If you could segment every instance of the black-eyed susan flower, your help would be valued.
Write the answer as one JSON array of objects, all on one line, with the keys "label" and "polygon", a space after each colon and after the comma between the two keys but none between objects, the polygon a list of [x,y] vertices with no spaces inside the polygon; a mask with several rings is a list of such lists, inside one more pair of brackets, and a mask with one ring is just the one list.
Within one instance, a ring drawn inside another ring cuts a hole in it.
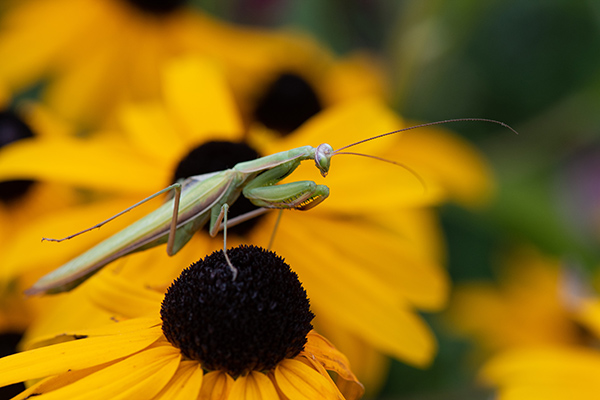
[{"label": "black-eyed susan flower", "polygon": [[303,46],[289,52],[288,61],[275,63],[272,67],[257,71],[255,78],[244,80],[246,87],[240,85],[238,97],[242,97],[240,103],[242,113],[250,122],[259,126],[264,126],[283,135],[287,134],[295,130],[312,117],[324,109],[348,101],[352,101],[362,97],[374,96],[382,98],[386,97],[384,73],[374,59],[365,53],[356,53],[341,59],[336,58],[324,49],[310,43],[307,39]]},{"label": "black-eyed susan flower", "polygon": [[194,37],[201,42],[218,36],[202,22],[205,17],[197,15],[185,6],[186,1],[166,1],[88,0],[63,1],[29,0],[12,5],[5,13],[1,22],[0,57],[7,61],[0,68],[0,77],[5,80],[13,91],[19,91],[43,79],[49,79],[45,96],[49,103],[67,117],[88,123],[101,123],[118,101],[127,98],[140,99],[158,96],[158,73],[161,63],[170,57],[190,50],[189,41]]},{"label": "black-eyed susan flower", "polygon": [[542,342],[525,346],[517,346],[505,349],[494,356],[483,366],[480,375],[482,382],[495,388],[497,392],[496,399],[501,400],[556,400],[569,398],[587,400],[597,399],[600,392],[600,384],[597,378],[600,371],[600,353],[598,349],[598,340],[600,340],[600,301],[595,293],[587,293],[577,299],[571,298],[570,305],[572,320],[577,322],[585,340],[578,343],[548,343]]},{"label": "black-eyed susan flower", "polygon": [[503,350],[520,347],[581,344],[584,339],[580,325],[573,317],[573,310],[566,296],[565,270],[558,259],[542,255],[536,249],[527,248],[514,252],[502,266],[499,284],[488,282],[476,282],[459,285],[455,288],[447,315],[452,329],[464,335],[474,338],[486,355]]},{"label": "black-eyed susan flower", "polygon": [[[25,391],[18,397],[104,399],[108,398],[183,399],[245,399],[258,398],[281,399],[358,399],[362,394],[362,387],[351,372],[346,358],[325,339],[312,330],[311,321],[313,317],[306,294],[297,276],[281,258],[260,248],[245,246],[228,250],[229,260],[239,270],[235,280],[221,250],[186,268],[164,294],[150,289],[137,288],[122,277],[102,273],[88,289],[93,293],[104,292],[98,301],[110,309],[121,322],[99,328],[65,333],[62,338],[69,341],[35,349],[0,359],[0,385],[29,379],[45,378]],[[123,303],[123,295],[137,300]],[[328,371],[341,383],[337,386]],[[121,291],[123,284],[131,289]]]},{"label": "black-eyed susan flower", "polygon": [[[487,169],[472,149],[440,130],[426,130],[405,146],[400,137],[366,143],[360,147],[360,152],[394,159],[404,152],[419,162],[411,165],[426,183],[426,188],[410,173],[381,162],[342,156],[334,158],[330,175],[323,180],[310,162],[296,170],[289,180],[311,179],[331,187],[331,197],[310,212],[285,212],[272,246],[294,264],[312,299],[313,308],[318,316],[315,326],[339,333],[340,341],[357,344],[352,348],[367,347],[379,364],[383,362],[382,354],[391,355],[416,365],[427,365],[435,351],[435,339],[415,310],[436,310],[443,306],[449,286],[440,261],[443,257],[440,234],[434,215],[429,206],[451,198],[478,198],[490,188]],[[222,77],[214,65],[194,59],[177,61],[166,69],[164,83],[165,102],[124,106],[120,111],[121,130],[118,135],[107,132],[87,140],[38,141],[14,150],[0,158],[0,177],[33,177],[37,179],[63,182],[105,193],[116,193],[124,198],[122,209],[141,199],[172,183],[178,166],[186,156],[208,142],[223,141],[251,143],[262,156],[309,144],[330,143],[337,148],[368,136],[401,128],[403,121],[375,97],[348,101],[320,112],[284,138],[270,137],[251,131],[244,136],[241,120]],[[221,247],[223,241],[199,234],[173,258],[153,267],[130,260],[152,259],[164,254],[163,247],[130,256],[123,272],[151,287],[164,285],[182,265]],[[54,255],[45,257],[46,265],[57,265],[99,238],[114,232],[126,221],[118,220],[102,227],[99,233],[84,235],[66,244],[49,244]],[[258,221],[256,226],[242,233],[231,232],[230,243],[248,242],[267,246],[277,217],[271,214]],[[62,221],[45,236],[63,236],[94,224],[76,224],[68,231],[66,221],[75,219],[64,213]],[[49,149],[59,158],[47,168],[35,164],[25,166],[17,162],[27,156],[42,159]],[[20,253],[10,262],[28,263],[37,256]],[[96,217],[96,223],[111,215],[82,212],[85,218]],[[421,147],[427,137],[440,146]],[[221,169],[230,167],[241,160],[229,164],[219,156]],[[233,213],[239,200],[231,208]]]},{"label": "black-eyed susan flower", "polygon": [[[41,0],[28,0],[8,6],[0,23],[0,59],[11,61],[0,64],[0,80],[4,79],[16,93],[44,79],[45,86],[44,99],[63,115],[92,126],[104,123],[119,102],[126,100],[148,100],[160,97],[160,71],[163,64],[174,57],[191,54],[210,57],[223,66],[228,80],[245,115],[255,108],[249,104],[265,94],[265,90],[283,74],[290,73],[318,88],[320,100],[325,105],[335,101],[381,90],[382,85],[378,75],[369,73],[376,70],[375,64],[362,55],[355,55],[340,63],[334,62],[333,57],[313,40],[299,33],[245,28],[216,20],[189,6],[186,1],[82,0],[57,1]],[[325,85],[321,79],[327,77]]]},{"label": "black-eyed susan flower", "polygon": [[483,365],[479,373],[479,382],[495,390],[498,400],[562,399],[566,398],[589,399],[597,398],[600,388],[596,377],[600,367],[600,354],[596,348],[600,337],[600,301],[592,288],[576,271],[570,270],[558,259],[541,254],[537,249],[525,248],[515,252],[503,267],[499,284],[479,283],[458,286],[450,305],[449,320],[453,329],[461,334],[472,337],[480,348],[479,360]]}]

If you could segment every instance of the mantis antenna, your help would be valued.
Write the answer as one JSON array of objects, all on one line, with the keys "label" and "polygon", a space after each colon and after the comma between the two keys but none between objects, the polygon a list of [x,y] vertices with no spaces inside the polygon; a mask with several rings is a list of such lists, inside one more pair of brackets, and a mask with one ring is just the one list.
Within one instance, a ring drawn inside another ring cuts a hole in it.
[{"label": "mantis antenna", "polygon": [[425,123],[404,128],[378,135],[347,145],[333,151],[331,158],[335,155],[353,155],[366,157],[393,164],[398,166],[404,169],[410,173],[416,178],[418,179],[422,186],[426,189],[426,184],[422,177],[415,171],[406,165],[395,161],[363,153],[341,151],[351,147],[373,140],[398,133],[415,129],[431,126],[457,122],[490,122],[507,128],[518,135],[517,131],[507,124],[500,121],[484,118],[457,118],[455,119],[450,119]]},{"label": "mantis antenna", "polygon": [[[425,127],[444,124],[456,122],[465,122],[469,121],[488,122],[503,126],[518,135],[517,131],[507,124],[500,121],[490,119],[482,118],[457,118],[455,119],[449,119],[440,121],[430,122],[412,126],[389,132],[368,138],[342,147],[334,151],[332,155],[340,154],[340,151],[357,145],[363,143],[383,137],[402,132]],[[388,160],[381,160],[384,161],[390,161]]]},{"label": "mantis antenna", "polygon": [[[424,180],[416,171],[404,164],[391,160],[380,157],[362,153],[350,152],[343,152],[335,151],[333,155],[353,155],[366,157],[393,164],[400,167],[404,169],[414,176],[421,184],[426,190],[427,186]],[[345,146],[346,148],[350,146]]]}]

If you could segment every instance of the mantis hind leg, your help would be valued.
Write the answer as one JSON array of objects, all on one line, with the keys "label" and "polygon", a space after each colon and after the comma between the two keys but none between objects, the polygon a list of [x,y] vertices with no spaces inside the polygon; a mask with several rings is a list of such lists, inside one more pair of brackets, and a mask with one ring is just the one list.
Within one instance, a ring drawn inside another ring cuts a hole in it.
[{"label": "mantis hind leg", "polygon": [[196,232],[202,228],[206,224],[208,217],[204,217],[202,218],[197,218],[191,221],[180,227],[176,230],[176,234],[174,236],[173,245],[172,249],[167,246],[167,252],[169,256],[175,255],[186,245]]},{"label": "mantis hind leg", "polygon": [[79,235],[101,227],[107,223],[115,219],[129,211],[162,194],[171,190],[176,190],[177,206],[178,210],[179,197],[181,190],[181,183],[175,183],[157,192],[122,211],[103,221],[91,227],[78,232],[60,239],[48,238],[42,238],[42,241],[46,241],[61,242],[70,239]]},{"label": "mantis hind leg", "polygon": [[176,253],[173,252],[174,248],[177,229],[177,223],[179,211],[179,207],[181,195],[181,184],[180,184],[174,188],[175,191],[173,199],[173,216],[171,222],[167,244],[167,253],[170,257]]}]

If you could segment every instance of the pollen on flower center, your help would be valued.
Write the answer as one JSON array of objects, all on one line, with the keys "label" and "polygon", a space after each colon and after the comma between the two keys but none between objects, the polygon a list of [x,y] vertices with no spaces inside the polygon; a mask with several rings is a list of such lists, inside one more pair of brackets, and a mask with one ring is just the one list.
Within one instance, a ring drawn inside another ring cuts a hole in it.
[{"label": "pollen on flower center", "polygon": [[232,263],[239,271],[234,281],[222,251],[215,252],[184,270],[167,291],[161,307],[161,315],[163,322],[163,331],[167,339],[186,356],[202,363],[203,368],[210,370],[222,370],[236,376],[252,370],[270,370],[284,359],[296,356],[304,348],[307,333],[312,329],[311,322],[314,316],[310,310],[308,298],[297,276],[283,260],[274,253],[255,246],[242,246],[228,250],[228,255]]}]

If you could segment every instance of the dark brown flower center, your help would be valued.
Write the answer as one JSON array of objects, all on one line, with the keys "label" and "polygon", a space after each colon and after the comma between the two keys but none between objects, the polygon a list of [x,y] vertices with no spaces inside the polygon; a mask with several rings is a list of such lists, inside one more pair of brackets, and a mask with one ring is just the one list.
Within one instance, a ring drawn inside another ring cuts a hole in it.
[{"label": "dark brown flower center", "polygon": [[[4,333],[0,335],[0,357],[3,357],[17,353],[18,345],[22,338],[22,335],[17,333]],[[24,383],[19,383],[0,388],[0,398],[11,398],[15,397],[25,389]]]},{"label": "dark brown flower center", "polygon": [[[12,110],[0,110],[0,148],[12,143],[20,140],[35,137],[29,126]],[[7,203],[13,203],[26,194],[34,182],[30,180],[11,180],[0,182],[0,201]]]},{"label": "dark brown flower center", "polygon": [[158,15],[162,15],[170,13],[180,8],[188,2],[185,0],[169,0],[171,1],[163,0],[127,0],[127,2],[131,4],[137,8],[145,12],[152,14]]},{"label": "dark brown flower center", "polygon": [[283,135],[289,134],[313,116],[322,110],[321,103],[316,93],[306,80],[298,75],[291,73],[283,73],[269,86],[262,97],[257,104],[254,114],[255,118],[269,128],[279,132]]},{"label": "dark brown flower center", "polygon": [[228,255],[232,263],[239,271],[235,281],[221,251],[215,252],[184,270],[167,291],[161,309],[162,327],[165,337],[187,357],[199,361],[205,369],[226,371],[234,376],[253,370],[263,371],[272,369],[285,358],[291,358],[300,353],[306,342],[306,335],[312,328],[311,322],[314,316],[310,310],[309,300],[297,276],[283,260],[274,253],[254,246],[242,246],[228,250]]}]

